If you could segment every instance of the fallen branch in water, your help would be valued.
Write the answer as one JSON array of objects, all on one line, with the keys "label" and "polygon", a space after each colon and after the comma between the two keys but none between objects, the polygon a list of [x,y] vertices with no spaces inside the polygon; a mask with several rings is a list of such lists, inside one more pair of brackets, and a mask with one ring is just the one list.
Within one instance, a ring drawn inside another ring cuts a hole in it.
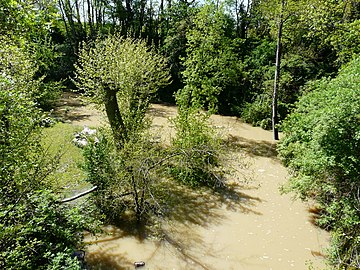
[{"label": "fallen branch in water", "polygon": [[[97,188],[97,186],[94,186],[94,187],[88,190],[76,195],[72,197],[61,200],[59,203],[65,203],[75,200],[88,194],[96,190]],[[131,191],[129,192],[127,192],[117,196],[118,197],[122,197],[133,194],[133,192]]]},{"label": "fallen branch in water", "polygon": [[96,190],[97,188],[97,186],[94,186],[94,187],[88,190],[76,195],[72,197],[61,200],[60,203],[64,203],[72,201],[84,196]]}]

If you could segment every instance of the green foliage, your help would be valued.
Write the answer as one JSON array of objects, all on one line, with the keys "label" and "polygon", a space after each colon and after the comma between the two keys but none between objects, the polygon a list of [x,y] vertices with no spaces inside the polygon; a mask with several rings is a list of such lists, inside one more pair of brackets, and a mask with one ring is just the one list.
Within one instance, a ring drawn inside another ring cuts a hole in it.
[{"label": "green foliage", "polygon": [[343,22],[338,24],[338,28],[336,34],[332,35],[329,39],[330,39],[332,45],[337,53],[338,57],[338,62],[342,63],[346,63],[350,61],[355,55],[360,55],[360,17],[356,20],[344,23]]},{"label": "green foliage", "polygon": [[330,57],[336,62],[334,63],[328,63],[336,66],[346,63],[351,60],[353,56],[359,52],[359,2],[350,0],[340,1],[330,1],[312,0],[312,5],[304,11],[301,17],[301,25],[305,30],[304,39],[311,41],[310,46],[319,51],[325,51],[325,48],[330,47],[334,55]]},{"label": "green foliage", "polygon": [[[26,190],[37,189],[43,184],[43,180],[52,168],[52,164],[43,164],[43,168],[38,168],[44,154],[40,147],[40,124],[41,114],[36,108],[31,96],[27,91],[25,82],[17,83],[17,80],[12,81],[0,75],[0,138],[0,155],[2,162],[0,173],[1,183],[0,189],[3,202],[10,200],[14,200],[19,192]],[[33,84],[29,81],[29,88]]]},{"label": "green foliage", "polygon": [[87,175],[87,181],[99,187],[92,196],[96,205],[110,222],[119,222],[119,220],[125,219],[129,222],[134,221],[144,221],[148,217],[151,210],[157,207],[159,198],[154,194],[164,173],[164,169],[160,166],[168,158],[164,158],[165,152],[157,145],[150,141],[151,135],[145,133],[134,138],[128,141],[120,150],[115,147],[114,139],[107,130],[102,130],[97,135],[98,141],[90,143],[84,150],[84,154],[85,160],[84,169]]},{"label": "green foliage", "polygon": [[158,88],[167,83],[169,76],[166,70],[166,60],[155,52],[147,47],[146,43],[140,40],[134,40],[130,38],[125,39],[117,35],[113,35],[103,40],[98,39],[89,45],[84,43],[79,53],[79,62],[75,67],[77,72],[75,77],[75,81],[79,90],[83,90],[90,98],[94,103],[103,104],[104,100],[104,91],[108,90],[117,92],[123,101],[125,108],[129,108],[134,99],[144,97],[141,99],[144,103],[150,94],[154,94]]},{"label": "green foliage", "polygon": [[186,56],[183,60],[183,64],[185,69],[182,73],[184,80],[185,86],[180,95],[187,97],[180,99],[189,106],[196,106],[209,109],[211,111],[216,111],[218,107],[218,98],[221,93],[226,90],[237,86],[240,72],[239,62],[234,51],[234,43],[232,33],[233,26],[230,17],[226,15],[223,7],[216,7],[215,3],[209,2],[200,8],[193,21],[194,26],[186,33],[187,43]]},{"label": "green foliage", "polygon": [[[272,107],[271,109],[274,80],[275,67],[273,63],[274,59],[275,43],[266,39],[261,41],[255,42],[254,47],[249,54],[245,57],[244,66],[244,87],[248,88],[244,96],[244,103],[240,113],[243,120],[253,125],[260,126],[265,129],[271,129]],[[281,121],[288,114],[288,107],[297,100],[301,87],[309,77],[312,65],[299,55],[293,54],[286,54],[282,60],[281,69],[280,88],[278,91],[278,116]]]},{"label": "green foliage", "polygon": [[115,136],[121,136],[120,140],[126,140],[137,134],[142,129],[146,126],[145,113],[149,105],[150,100],[159,88],[168,84],[169,79],[169,74],[166,68],[166,60],[154,51],[149,49],[144,41],[138,40],[137,41],[129,38],[125,39],[115,35],[116,36],[110,36],[104,40],[97,39],[94,44],[84,44],[79,54],[79,63],[75,66],[76,70],[75,83],[79,90],[83,90],[93,103],[104,105],[112,128]]},{"label": "green foliage", "polygon": [[32,56],[33,61],[35,61],[37,66],[36,75],[37,78],[46,77],[46,82],[65,77],[54,77],[55,73],[54,71],[58,69],[58,61],[60,54],[57,50],[52,38],[52,35],[57,27],[58,22],[57,22],[61,15],[58,12],[56,0],[42,1],[18,0],[0,0],[0,35],[9,37],[17,42],[28,51],[29,51]]},{"label": "green foliage", "polygon": [[324,210],[319,222],[322,226],[329,228],[333,231],[333,241],[332,262],[341,268],[352,267],[359,268],[359,258],[360,236],[359,232],[360,218],[359,209],[360,205],[359,192],[360,158],[359,160],[360,143],[360,58],[356,58],[344,68],[335,79],[325,79],[308,84],[309,93],[303,96],[297,104],[295,111],[286,119],[282,126],[286,135],[278,147],[279,152],[284,162],[294,173],[287,189],[296,191],[301,198],[315,198]]},{"label": "green foliage", "polygon": [[271,105],[271,97],[268,95],[262,94],[264,95],[257,95],[256,100],[251,103],[245,103],[241,114],[242,118],[245,122],[250,123],[255,126],[259,126],[265,129],[271,129],[271,112],[272,114]]},{"label": "green foliage", "polygon": [[49,153],[41,146],[42,137],[40,123],[43,116],[33,99],[33,95],[38,91],[39,83],[32,78],[32,69],[26,70],[32,63],[13,46],[9,51],[2,50],[1,58],[3,66],[0,76],[0,157],[1,161],[0,176],[0,269],[46,269],[50,265],[55,269],[60,269],[62,264],[68,264],[70,269],[79,269],[77,261],[72,260],[70,256],[74,249],[79,246],[83,230],[92,228],[96,223],[91,219],[82,215],[81,210],[77,208],[68,208],[58,203],[59,198],[52,195],[48,181],[49,176],[56,169],[59,157],[53,154],[50,159]]},{"label": "green foliage", "polygon": [[15,37],[24,37],[28,40],[35,37],[44,35],[52,26],[56,24],[56,20],[59,16],[55,7],[56,3],[56,0],[42,1],[35,4],[33,1],[25,0],[0,0],[0,35],[12,35]]},{"label": "green foliage", "polygon": [[221,161],[222,156],[220,140],[208,123],[209,115],[204,113],[194,107],[192,108],[180,108],[179,113],[173,121],[176,129],[176,135],[172,142],[173,151],[179,154],[174,157],[174,162],[171,167],[170,174],[178,181],[191,186],[197,186],[202,185],[212,187],[218,187],[224,185],[223,172],[221,169]]},{"label": "green foliage", "polygon": [[192,26],[192,21],[197,9],[186,3],[181,1],[174,3],[166,10],[164,16],[165,16],[164,27],[167,31],[163,43],[160,47],[161,53],[166,56],[171,70],[172,83],[169,85],[168,89],[161,89],[159,92],[159,96],[161,100],[167,100],[171,99],[174,102],[173,94],[179,89],[183,87],[182,77],[181,74],[184,70],[181,59],[185,59],[186,55],[187,33]]},{"label": "green foliage", "polygon": [[79,262],[71,258],[72,252],[78,248],[82,238],[82,231],[86,229],[90,230],[94,229],[96,223],[90,218],[83,215],[82,210],[78,208],[69,208],[58,203],[59,198],[54,196],[49,191],[44,190],[18,194],[18,199],[12,204],[2,205],[0,213],[1,218],[0,231],[0,265],[2,269],[64,269],[67,265],[68,269],[80,269]]},{"label": "green foliage", "polygon": [[38,76],[39,69],[37,63],[29,50],[24,46],[20,46],[19,44],[4,36],[0,36],[0,40],[3,46],[0,52],[0,71],[3,77],[8,81],[15,85],[18,89],[18,91],[22,91],[26,89],[28,95],[36,102],[39,107],[45,108],[49,108],[52,104],[59,96],[60,91],[62,88],[61,83],[53,82],[45,83],[43,76]]}]

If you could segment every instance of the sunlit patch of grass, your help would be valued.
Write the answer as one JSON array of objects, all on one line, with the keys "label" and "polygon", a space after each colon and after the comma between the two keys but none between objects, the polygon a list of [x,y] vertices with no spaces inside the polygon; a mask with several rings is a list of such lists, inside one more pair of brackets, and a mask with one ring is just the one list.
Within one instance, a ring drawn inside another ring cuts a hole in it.
[{"label": "sunlit patch of grass", "polygon": [[82,164],[84,159],[81,152],[82,150],[74,145],[72,142],[75,133],[81,131],[81,127],[65,123],[58,123],[49,128],[44,128],[42,142],[45,149],[47,149],[48,157],[52,158],[57,155],[61,154],[59,165],[55,172],[49,177],[49,180],[54,189],[67,195],[70,195],[89,186],[84,180],[86,176],[78,165]]}]

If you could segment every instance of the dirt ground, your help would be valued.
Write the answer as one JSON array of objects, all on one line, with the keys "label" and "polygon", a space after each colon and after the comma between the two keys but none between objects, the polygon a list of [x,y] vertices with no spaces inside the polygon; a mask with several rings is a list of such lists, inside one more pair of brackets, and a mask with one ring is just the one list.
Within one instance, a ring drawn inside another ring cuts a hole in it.
[{"label": "dirt ground", "polygon": [[[276,145],[272,138],[272,133],[244,123],[239,118],[214,115],[211,119],[212,125],[223,137],[230,147],[231,153],[235,158],[227,164],[238,172],[230,176],[230,181],[239,184],[235,197],[218,201],[211,195],[207,196],[208,201],[194,204],[187,202],[183,204],[186,209],[179,209],[198,222],[179,222],[168,228],[172,241],[161,242],[149,239],[141,241],[132,236],[126,235],[121,230],[110,226],[105,228],[109,234],[96,238],[89,237],[85,240],[89,243],[87,258],[92,265],[98,265],[92,269],[133,269],[134,261],[143,261],[147,264],[141,269],[235,269],[258,270],[263,269],[284,270],[291,269],[304,270],[311,266],[315,269],[325,269],[324,250],[328,247],[329,235],[313,225],[308,205],[292,199],[292,195],[281,195],[278,188],[287,181],[290,176],[277,158]],[[59,106],[55,113],[65,121],[75,125],[95,127],[106,123],[104,114],[81,102],[75,96],[70,94],[60,101]],[[175,133],[168,119],[176,115],[176,107],[167,105],[153,104],[148,112],[153,117],[153,129],[159,137],[168,142]]]}]

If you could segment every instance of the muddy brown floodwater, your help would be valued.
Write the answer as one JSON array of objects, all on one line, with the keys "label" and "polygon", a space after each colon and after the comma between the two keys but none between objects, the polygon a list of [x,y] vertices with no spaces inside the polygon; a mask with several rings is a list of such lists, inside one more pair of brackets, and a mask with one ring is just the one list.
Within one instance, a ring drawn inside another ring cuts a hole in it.
[{"label": "muddy brown floodwater", "polygon": [[[205,194],[203,201],[184,202],[183,209],[173,209],[189,216],[184,220],[175,220],[162,226],[166,235],[165,240],[151,239],[140,240],[113,226],[103,228],[107,233],[101,236],[93,237],[87,236],[85,240],[88,244],[86,258],[92,269],[108,270],[134,269],[134,262],[145,261],[145,266],[138,269],[207,269],[286,270],[290,269],[297,270],[325,268],[324,250],[328,247],[329,234],[312,224],[308,205],[301,202],[292,200],[292,195],[281,195],[278,188],[287,181],[289,175],[276,156],[275,145],[272,139],[272,133],[243,123],[235,117],[212,116],[211,120],[214,126],[225,138],[235,159],[228,164],[238,171],[228,177],[231,183],[236,183],[234,192],[224,196],[219,200],[214,194]],[[174,133],[168,120],[176,114],[176,107],[155,104],[151,106],[150,113],[153,117],[153,129],[167,142]],[[78,106],[73,112],[77,117],[70,119],[73,124],[80,125],[98,126],[102,122],[100,113],[91,108]],[[184,193],[192,191],[184,189]],[[248,166],[244,168],[244,161]]]}]

